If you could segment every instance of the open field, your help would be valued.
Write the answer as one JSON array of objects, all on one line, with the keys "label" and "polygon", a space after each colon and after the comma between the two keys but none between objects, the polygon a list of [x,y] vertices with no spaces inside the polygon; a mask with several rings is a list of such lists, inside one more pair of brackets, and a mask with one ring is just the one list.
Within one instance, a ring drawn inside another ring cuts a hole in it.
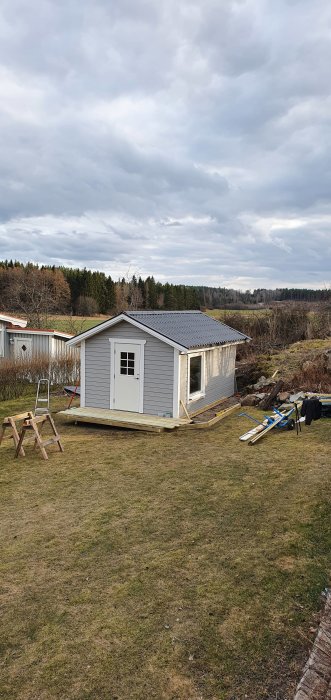
[{"label": "open field", "polygon": [[207,310],[206,313],[216,319],[222,321],[226,322],[226,317],[238,314],[245,317],[250,318],[256,314],[260,318],[265,316],[270,315],[271,311],[267,308],[258,308],[256,309],[215,309]]},{"label": "open field", "polygon": [[[106,320],[111,316],[107,315],[100,315],[88,317],[57,315],[53,315],[49,317],[48,323],[50,327],[63,332],[78,333],[86,330]],[[226,316],[236,314],[245,315],[250,318],[253,315],[263,316],[270,313],[269,309],[246,310],[241,310],[235,311],[231,310],[213,309],[206,312],[209,315],[219,320],[226,321]]]},{"label": "open field", "polygon": [[54,315],[50,316],[48,322],[50,327],[55,329],[59,331],[66,332],[74,334],[82,332],[87,330],[109,318],[109,316],[105,316],[101,315],[88,317]]},{"label": "open field", "polygon": [[[0,447],[1,562],[0,567],[2,614],[0,622],[2,653],[0,696],[2,700],[226,700],[290,698],[309,650],[320,602],[320,593],[327,584],[331,560],[331,497],[329,459],[331,423],[324,419],[301,433],[274,433],[253,448],[239,442],[238,437],[251,423],[233,415],[211,432],[149,434],[69,425],[56,418],[64,443],[65,455],[53,451],[47,463],[29,449],[27,458],[14,460],[10,442]],[[1,417],[31,408],[33,398],[0,404]],[[55,398],[54,409],[62,407],[67,401]]]}]

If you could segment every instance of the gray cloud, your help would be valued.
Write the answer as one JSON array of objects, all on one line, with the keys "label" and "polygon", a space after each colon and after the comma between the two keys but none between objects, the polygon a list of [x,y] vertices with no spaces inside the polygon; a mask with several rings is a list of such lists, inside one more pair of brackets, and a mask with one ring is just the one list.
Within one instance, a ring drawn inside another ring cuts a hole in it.
[{"label": "gray cloud", "polygon": [[270,0],[189,1],[124,0],[116,4],[104,0],[70,1],[32,0],[28,6],[21,0],[3,0],[0,12],[0,253],[1,257],[97,267],[117,276],[131,270],[169,280],[247,287],[278,284],[321,286],[330,282],[331,177],[330,173],[331,101],[329,82],[331,9],[326,0],[274,3]]}]

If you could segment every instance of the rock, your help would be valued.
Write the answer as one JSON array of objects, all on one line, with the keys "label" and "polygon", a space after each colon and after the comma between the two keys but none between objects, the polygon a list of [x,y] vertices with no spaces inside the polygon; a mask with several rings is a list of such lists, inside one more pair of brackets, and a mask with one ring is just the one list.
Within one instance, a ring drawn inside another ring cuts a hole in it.
[{"label": "rock", "polygon": [[268,380],[267,379],[265,376],[261,376],[259,379],[253,386],[254,389],[258,389],[268,384]]},{"label": "rock", "polygon": [[301,391],[295,394],[291,394],[289,398],[290,402],[293,403],[305,398],[305,392]]},{"label": "rock", "polygon": [[241,399],[241,406],[254,406],[258,404],[260,400],[255,394],[250,394]]},{"label": "rock", "polygon": [[278,399],[282,402],[288,401],[290,397],[290,392],[285,391],[278,393]]}]

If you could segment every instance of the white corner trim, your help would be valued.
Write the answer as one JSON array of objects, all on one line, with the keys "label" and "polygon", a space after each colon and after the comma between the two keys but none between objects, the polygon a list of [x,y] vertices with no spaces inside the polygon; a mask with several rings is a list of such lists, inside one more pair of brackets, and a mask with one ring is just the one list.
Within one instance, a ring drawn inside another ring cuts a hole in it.
[{"label": "white corner trim", "polygon": [[109,402],[110,410],[114,409],[113,408],[114,400],[114,388],[115,370],[115,366],[114,361],[115,355],[114,340],[110,338],[109,340],[110,346],[110,389]]},{"label": "white corner trim", "polygon": [[140,358],[140,372],[139,391],[140,389],[139,398],[139,412],[142,413],[144,412],[144,351],[145,341],[141,341]]},{"label": "white corner trim", "polygon": [[80,405],[81,407],[85,407],[85,354],[85,341],[81,341],[80,360]]},{"label": "white corner trim", "polygon": [[174,375],[173,384],[173,418],[179,418],[180,390],[180,354],[178,350],[174,347],[174,370],[173,377]]}]

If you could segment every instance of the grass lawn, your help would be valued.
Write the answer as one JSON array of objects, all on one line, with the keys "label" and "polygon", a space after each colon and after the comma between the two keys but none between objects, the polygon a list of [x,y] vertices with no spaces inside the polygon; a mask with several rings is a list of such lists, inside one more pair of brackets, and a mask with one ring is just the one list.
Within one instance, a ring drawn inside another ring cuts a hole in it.
[{"label": "grass lawn", "polygon": [[[0,700],[236,700],[291,697],[314,636],[310,629],[320,607],[320,592],[328,584],[331,556],[330,420],[318,421],[297,437],[295,433],[273,433],[251,448],[237,439],[250,423],[233,415],[212,431],[153,434],[68,425],[56,417],[65,447],[64,456],[51,449],[48,463],[28,448],[28,457],[14,461],[10,441],[0,447],[1,564],[0,569],[2,662],[0,688]],[[32,407],[27,399],[0,404],[1,417]],[[59,408],[62,400],[57,399],[53,408]]]}]

